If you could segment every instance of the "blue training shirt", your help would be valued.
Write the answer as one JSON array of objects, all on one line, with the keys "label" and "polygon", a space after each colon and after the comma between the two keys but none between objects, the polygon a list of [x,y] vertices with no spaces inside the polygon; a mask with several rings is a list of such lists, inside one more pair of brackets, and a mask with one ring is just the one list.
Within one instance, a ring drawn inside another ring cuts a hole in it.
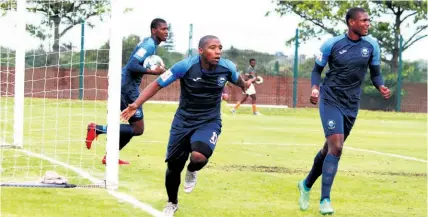
[{"label": "blue training shirt", "polygon": [[175,64],[167,71],[157,78],[157,82],[161,87],[165,87],[180,78],[181,93],[180,96],[179,105],[175,115],[175,119],[181,121],[182,126],[187,128],[194,127],[200,124],[213,120],[221,120],[220,116],[221,102],[221,97],[223,89],[227,81],[229,81],[235,84],[239,78],[239,74],[236,70],[236,65],[229,60],[221,58],[214,70],[209,71],[202,68],[200,62],[200,55],[187,58]]},{"label": "blue training shirt", "polygon": [[383,81],[380,75],[380,51],[378,43],[373,38],[366,36],[357,41],[350,40],[347,35],[344,34],[327,40],[321,47],[320,52],[316,59],[316,64],[323,67],[329,64],[329,69],[320,86],[320,97],[328,104],[338,106],[348,112],[348,115],[356,115],[358,111],[361,92],[361,87],[369,66],[371,70],[373,84],[376,86],[383,85]]},{"label": "blue training shirt", "polygon": [[155,54],[157,46],[157,44],[153,38],[147,37],[136,46],[131,54],[130,58],[125,66],[122,70],[122,93],[136,95],[138,98],[139,88],[140,84],[143,76],[147,69],[143,68],[144,61],[147,57]]}]

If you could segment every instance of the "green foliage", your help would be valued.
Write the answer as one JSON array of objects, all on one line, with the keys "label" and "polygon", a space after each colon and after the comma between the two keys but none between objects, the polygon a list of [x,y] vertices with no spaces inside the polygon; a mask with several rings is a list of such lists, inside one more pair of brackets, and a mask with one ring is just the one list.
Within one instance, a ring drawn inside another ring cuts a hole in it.
[{"label": "green foliage", "polygon": [[[275,12],[281,16],[292,14],[298,15],[303,20],[298,24],[300,31],[299,39],[303,42],[313,38],[318,38],[326,33],[335,36],[342,34],[347,30],[345,16],[348,9],[354,7],[361,7],[367,10],[372,20],[369,32],[378,40],[381,49],[382,69],[382,74],[386,83],[394,92],[397,81],[397,75],[399,56],[399,46],[400,34],[403,32],[410,33],[408,38],[404,39],[403,46],[403,52],[418,41],[428,36],[425,31],[428,27],[426,0],[402,1],[359,1],[355,0],[343,1],[298,1],[276,0],[276,5]],[[403,66],[403,81],[426,82],[426,71],[418,70],[421,68],[406,62]],[[371,85],[370,76],[367,76],[363,88],[363,92],[369,95],[378,94],[376,89]],[[306,68],[303,71],[305,78],[310,67],[304,63],[299,66]],[[294,37],[286,41],[287,44],[294,43],[295,39]],[[384,18],[388,18],[391,22],[383,22]]]},{"label": "green foliage", "polygon": [[273,54],[264,53],[252,50],[240,50],[232,46],[230,49],[224,50],[222,56],[234,62],[237,66],[239,71],[245,72],[249,64],[249,60],[252,58],[256,59],[257,62],[256,67],[258,73],[265,74],[275,74],[275,64],[276,58]]},{"label": "green foliage", "polygon": [[175,49],[175,45],[174,36],[175,36],[172,30],[172,26],[170,22],[168,25],[168,29],[169,31],[167,40],[165,42],[163,47],[167,50],[171,52],[172,51]]},{"label": "green foliage", "polygon": [[[394,68],[398,65],[399,45],[399,34],[404,31],[411,32],[410,36],[404,41],[403,51],[428,35],[423,31],[428,28],[426,0],[410,1],[358,1],[354,0],[344,1],[296,1],[276,0],[276,5],[275,12],[281,16],[292,14],[298,15],[303,20],[299,23],[300,33],[299,37],[303,42],[315,37],[317,38],[326,33],[330,34],[334,36],[344,33],[347,29],[345,19],[346,12],[349,8],[358,6],[364,8],[369,12],[372,21],[370,31],[371,35],[378,39],[382,52],[382,60],[390,64],[393,68],[392,72],[396,72]],[[380,17],[389,17],[392,22],[385,22],[381,21]],[[293,43],[295,39],[294,37],[287,41],[287,45]]]}]

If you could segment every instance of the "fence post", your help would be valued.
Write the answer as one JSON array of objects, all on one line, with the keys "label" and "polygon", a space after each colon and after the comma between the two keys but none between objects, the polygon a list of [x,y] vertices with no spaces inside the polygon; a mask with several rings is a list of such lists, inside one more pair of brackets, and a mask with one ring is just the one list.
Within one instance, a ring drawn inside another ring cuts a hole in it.
[{"label": "fence post", "polygon": [[402,78],[402,59],[403,39],[402,35],[400,35],[400,39],[399,56],[399,65],[397,75],[398,73],[397,80],[397,88],[396,92],[397,96],[396,101],[396,110],[398,113],[401,109],[401,96]]},{"label": "fence post", "polygon": [[192,57],[192,47],[193,31],[193,24],[190,24],[189,37],[188,53],[189,58],[191,55]]},{"label": "fence post", "polygon": [[81,21],[81,41],[80,58],[80,67],[79,74],[79,99],[82,100],[83,98],[83,89],[84,71],[84,58],[85,60],[84,53],[84,37],[85,21],[83,18]]},{"label": "fence post", "polygon": [[297,104],[297,88],[298,70],[298,51],[299,41],[298,43],[299,30],[300,29],[296,28],[295,41],[295,50],[294,59],[293,76],[293,108],[295,108]]},{"label": "fence post", "polygon": [[[279,82],[277,83],[276,88],[276,94],[277,96],[281,96],[280,93],[280,86],[282,82],[281,81],[279,73],[279,64],[278,59],[276,62],[275,60],[274,70],[275,76],[278,76],[276,77],[279,78]],[[276,97],[276,104],[279,105],[280,105],[280,97]],[[278,79],[277,79],[276,80],[278,81]]]}]

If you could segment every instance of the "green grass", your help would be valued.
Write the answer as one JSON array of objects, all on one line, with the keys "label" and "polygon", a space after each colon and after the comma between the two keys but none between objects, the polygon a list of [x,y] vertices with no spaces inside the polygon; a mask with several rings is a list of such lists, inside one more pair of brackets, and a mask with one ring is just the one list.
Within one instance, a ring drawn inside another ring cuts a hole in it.
[{"label": "green grass", "polygon": [[[323,143],[323,134],[318,112],[314,109],[259,109],[265,116],[251,116],[250,108],[242,107],[235,116],[224,114],[222,131],[214,154],[206,168],[200,172],[195,190],[190,194],[185,194],[180,185],[179,200],[179,210],[175,216],[319,216],[320,179],[314,184],[309,211],[299,211],[297,204],[298,194],[296,186],[298,181],[304,178],[312,165],[313,158]],[[426,216],[427,208],[426,163],[352,150],[345,148],[342,156],[332,192],[332,200],[337,216]],[[105,136],[100,136],[92,150],[84,148],[85,127],[90,120],[102,124],[106,122],[106,106],[104,102],[91,102],[26,99],[26,105],[25,144],[32,152],[41,153],[81,168],[102,180],[104,168],[100,163],[105,151]],[[121,158],[131,161],[131,165],[120,167],[120,190],[161,211],[167,200],[164,184],[165,165],[164,159],[171,121],[177,105],[160,105],[148,104],[144,106],[146,127],[144,135],[133,139],[121,153]],[[144,212],[125,203],[120,203],[102,189],[33,189],[1,188],[2,216],[149,216]],[[413,157],[427,160],[427,114],[360,111],[356,124],[345,146]],[[54,170],[68,177],[71,183],[87,184],[88,182],[71,171],[38,159],[29,157],[13,149],[3,149],[2,154],[2,181],[39,179],[48,170]],[[1,108],[8,108],[1,111],[1,138],[11,142],[13,124],[12,101],[1,99]]]}]

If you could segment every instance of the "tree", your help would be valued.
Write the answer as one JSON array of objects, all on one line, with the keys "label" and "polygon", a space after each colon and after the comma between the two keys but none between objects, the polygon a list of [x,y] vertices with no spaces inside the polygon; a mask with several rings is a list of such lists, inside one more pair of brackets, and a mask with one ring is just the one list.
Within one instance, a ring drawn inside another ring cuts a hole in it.
[{"label": "tree", "polygon": [[[105,13],[109,11],[109,1],[89,0],[80,1],[72,0],[63,0],[61,1],[32,1],[27,4],[27,11],[40,14],[43,18],[39,25],[27,25],[26,28],[30,34],[43,40],[50,37],[48,34],[53,26],[54,32],[54,42],[52,48],[54,55],[51,55],[51,63],[57,63],[59,56],[58,52],[60,48],[59,40],[63,36],[76,25],[80,25],[81,21],[89,19],[91,17],[98,16],[102,20]],[[16,1],[13,0],[9,0],[0,4],[0,9],[3,11],[2,16],[12,9],[16,9]],[[95,27],[92,23],[86,21],[86,25],[90,27]]]},{"label": "tree", "polygon": [[168,31],[169,31],[167,40],[165,42],[164,46],[163,46],[166,50],[170,52],[174,50],[175,49],[174,40],[174,33],[172,31],[172,26],[169,22],[168,27]]},{"label": "tree", "polygon": [[[305,41],[311,38],[320,36],[326,33],[336,36],[344,33],[346,28],[345,16],[348,9],[357,6],[364,8],[368,11],[372,21],[369,33],[378,40],[382,51],[382,61],[389,64],[393,73],[397,73],[399,53],[399,37],[402,32],[410,33],[410,36],[404,39],[403,48],[403,52],[418,41],[428,36],[425,30],[428,28],[426,0],[400,1],[361,1],[351,0],[346,2],[344,1],[293,1],[277,0],[275,12],[282,16],[290,14],[294,14],[304,19],[299,23],[300,31],[299,38]],[[291,44],[296,38],[292,38],[287,41],[287,44]],[[381,21],[381,18],[388,18],[388,22]],[[266,16],[271,13],[267,12]]]}]

